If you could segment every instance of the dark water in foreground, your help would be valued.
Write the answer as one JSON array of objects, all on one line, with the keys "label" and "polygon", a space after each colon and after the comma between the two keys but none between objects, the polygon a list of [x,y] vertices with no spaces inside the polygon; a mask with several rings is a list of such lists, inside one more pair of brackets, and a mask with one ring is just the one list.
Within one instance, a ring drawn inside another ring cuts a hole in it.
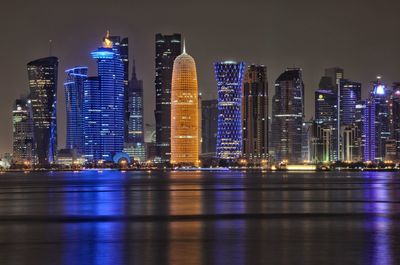
[{"label": "dark water in foreground", "polygon": [[37,264],[43,265],[68,264],[158,264],[229,264],[233,265],[254,264],[400,264],[400,174],[391,172],[373,173],[301,173],[181,172],[168,173],[156,172],[106,172],[87,171],[82,173],[64,172],[25,174],[9,173],[0,175],[0,265]]}]

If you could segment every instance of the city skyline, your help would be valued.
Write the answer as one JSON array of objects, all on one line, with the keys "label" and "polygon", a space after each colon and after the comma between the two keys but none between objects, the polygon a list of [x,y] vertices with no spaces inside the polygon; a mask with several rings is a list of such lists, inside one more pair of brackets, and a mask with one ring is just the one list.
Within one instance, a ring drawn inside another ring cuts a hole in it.
[{"label": "city skyline", "polygon": [[[218,19],[221,9],[234,14],[243,14],[237,1],[231,1],[229,7],[219,3],[213,4],[213,9],[205,4],[193,3],[192,7],[201,10],[209,9],[210,17],[206,24],[202,25],[200,15],[194,15],[192,21],[183,25],[184,16],[176,14],[191,7],[176,1],[169,3],[170,19],[164,24],[158,16],[167,4],[160,3],[157,9],[151,8],[151,4],[139,3],[128,7],[136,7],[144,12],[133,19],[127,19],[129,11],[124,11],[120,14],[99,1],[99,13],[92,21],[84,25],[78,22],[84,18],[84,14],[78,10],[74,15],[74,21],[70,20],[71,3],[62,5],[47,4],[50,16],[46,18],[36,17],[34,21],[30,20],[30,12],[38,11],[34,3],[27,3],[25,10],[17,12],[17,7],[11,4],[1,11],[5,14],[0,18],[6,22],[9,18],[6,13],[15,14],[19,22],[11,25],[6,23],[7,41],[1,44],[6,51],[11,46],[17,51],[11,55],[6,54],[0,66],[3,72],[2,79],[4,95],[1,100],[1,122],[5,128],[0,135],[0,153],[11,152],[12,122],[9,114],[12,110],[12,103],[22,94],[28,94],[26,73],[23,68],[28,61],[47,56],[49,52],[48,40],[52,38],[52,54],[60,59],[59,73],[60,77],[64,70],[79,65],[88,65],[92,75],[95,68],[88,53],[99,45],[99,37],[109,28],[114,35],[129,36],[134,47],[139,78],[144,80],[145,100],[145,123],[154,123],[154,60],[153,34],[160,32],[167,34],[178,32],[190,40],[191,54],[198,59],[199,87],[204,99],[216,98],[215,82],[212,70],[212,63],[222,59],[232,59],[244,61],[248,64],[257,63],[267,65],[269,78],[274,81],[285,68],[295,65],[303,69],[306,94],[306,103],[312,103],[313,95],[324,69],[333,66],[343,67],[352,79],[363,83],[363,99],[367,96],[372,87],[369,83],[378,74],[382,74],[385,82],[389,85],[400,77],[397,65],[399,55],[396,51],[400,41],[392,32],[396,32],[395,11],[400,4],[391,0],[386,7],[380,6],[377,10],[372,3],[357,1],[338,7],[332,3],[314,3],[315,18],[304,19],[304,14],[311,14],[298,3],[261,3],[256,7],[248,7],[255,14],[263,14],[262,18],[251,15],[255,22],[260,24],[253,30],[247,30],[245,20],[249,15],[238,21],[222,22]],[[65,103],[62,83],[63,79],[59,77],[58,90],[58,143],[60,148],[64,147],[66,130],[65,121]],[[285,8],[291,13],[287,23],[281,25],[273,10]],[[289,27],[294,22],[298,23],[299,29],[291,37],[302,38],[291,45],[285,44],[288,38],[283,34],[294,31]],[[344,16],[345,22],[337,21],[330,15],[323,19],[325,8]],[[207,27],[218,23],[224,27],[224,31]],[[312,108],[306,108],[306,118],[314,117]],[[252,36],[255,41],[250,45],[246,39]],[[374,16],[374,23],[368,24],[366,20]],[[107,11],[111,15],[106,18],[100,14]],[[54,20],[53,24],[44,23],[50,19]],[[146,13],[153,12],[149,18],[145,18]],[[274,93],[270,85],[268,94]],[[320,25],[315,25],[314,21],[321,21]],[[89,5],[83,2],[82,9]],[[71,22],[64,25],[67,18]],[[378,33],[380,38],[372,37]],[[21,42],[22,35],[26,41]],[[367,42],[371,45],[360,45]],[[351,13],[358,16],[351,17]],[[342,27],[349,24],[353,26]]]}]

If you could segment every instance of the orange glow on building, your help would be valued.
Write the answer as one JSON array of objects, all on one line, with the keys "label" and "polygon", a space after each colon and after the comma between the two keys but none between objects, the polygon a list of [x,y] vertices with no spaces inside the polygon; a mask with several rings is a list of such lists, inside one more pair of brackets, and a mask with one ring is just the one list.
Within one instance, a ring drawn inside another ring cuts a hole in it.
[{"label": "orange glow on building", "polygon": [[196,66],[193,58],[185,52],[185,47],[183,53],[175,59],[173,68],[171,98],[171,162],[173,165],[192,166],[199,166],[199,121],[198,98],[198,87]]}]

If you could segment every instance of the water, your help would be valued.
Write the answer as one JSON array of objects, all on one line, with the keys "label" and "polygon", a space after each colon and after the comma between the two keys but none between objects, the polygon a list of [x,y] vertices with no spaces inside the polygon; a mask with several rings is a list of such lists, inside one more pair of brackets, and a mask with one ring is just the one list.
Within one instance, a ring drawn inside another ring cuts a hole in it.
[{"label": "water", "polygon": [[398,173],[387,172],[371,173],[282,173],[206,172],[150,172],[87,171],[78,173],[70,172],[36,173],[8,173],[0,175],[0,265],[37,264],[43,265],[68,264],[158,264],[228,264],[232,265],[249,264],[400,264],[400,221],[400,177]]}]

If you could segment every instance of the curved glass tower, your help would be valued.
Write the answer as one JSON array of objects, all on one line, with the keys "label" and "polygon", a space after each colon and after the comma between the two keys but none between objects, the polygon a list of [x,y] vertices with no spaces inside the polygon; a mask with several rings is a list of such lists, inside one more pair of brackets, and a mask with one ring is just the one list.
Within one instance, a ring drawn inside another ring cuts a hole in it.
[{"label": "curved glass tower", "polygon": [[183,53],[175,59],[173,67],[171,98],[171,163],[174,165],[178,165],[199,166],[199,117],[198,94],[198,89],[196,65],[194,59],[186,53],[184,48]]},{"label": "curved glass tower", "polygon": [[225,61],[214,63],[215,76],[217,82],[218,102],[218,118],[217,141],[217,148],[216,152],[217,158],[228,161],[232,161],[238,158],[242,155],[242,117],[241,113],[242,95],[242,83],[244,74],[245,66],[244,62]]},{"label": "curved glass tower", "polygon": [[27,64],[32,112],[33,117],[35,146],[38,162],[41,165],[48,165],[54,163],[56,159],[57,147],[57,133],[56,110],[57,79],[58,75],[58,57],[46,57],[30,62]]},{"label": "curved glass tower", "polygon": [[67,75],[66,82],[64,83],[66,103],[67,126],[66,149],[73,149],[77,150],[79,154],[83,154],[83,148],[84,144],[83,135],[83,109],[84,87],[84,82],[87,78],[88,67],[74,67],[76,68],[69,69],[65,71]]},{"label": "curved glass tower", "polygon": [[106,35],[102,47],[91,53],[92,57],[97,60],[98,68],[98,77],[88,79],[84,86],[85,93],[84,110],[85,114],[84,118],[85,152],[85,157],[90,161],[102,160],[111,161],[113,154],[123,151],[124,145],[124,72],[123,62],[118,52],[113,47],[113,42]]}]

